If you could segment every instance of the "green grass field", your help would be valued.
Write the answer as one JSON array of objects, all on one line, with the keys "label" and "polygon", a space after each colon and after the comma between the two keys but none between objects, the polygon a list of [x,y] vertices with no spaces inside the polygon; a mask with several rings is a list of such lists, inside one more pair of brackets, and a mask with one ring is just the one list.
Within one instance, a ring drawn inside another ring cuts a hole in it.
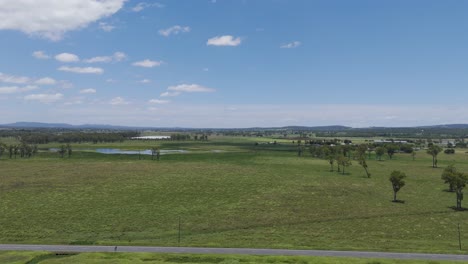
[{"label": "green grass field", "polygon": [[[373,178],[366,178],[364,171],[355,161],[346,175],[330,172],[327,161],[312,158],[306,153],[304,157],[298,157],[292,145],[260,145],[255,149],[252,138],[220,139],[207,142],[170,142],[157,144],[164,149],[200,149],[194,153],[163,155],[160,162],[150,160],[148,156],[139,161],[137,155],[108,155],[75,151],[71,158],[60,159],[57,154],[42,152],[32,159],[8,159],[4,156],[0,161],[0,243],[94,244],[178,246],[178,218],[181,222],[180,246],[280,248],[418,252],[458,252],[457,223],[461,225],[463,253],[468,253],[468,212],[456,212],[450,208],[455,205],[455,194],[448,192],[439,175],[447,164],[454,163],[462,171],[468,172],[468,155],[461,151],[454,155],[439,154],[439,169],[431,169],[431,157],[419,151],[414,162],[409,155],[396,154],[393,160],[367,162]],[[392,203],[392,189],[388,178],[391,170],[402,170],[408,175],[407,184],[397,196],[406,203]],[[125,142],[121,144],[102,144],[94,147],[116,147],[126,149],[141,149],[149,142]],[[209,153],[213,149],[227,151],[220,153]]]},{"label": "green grass field", "polygon": [[121,264],[136,264],[140,263],[151,264],[178,264],[182,263],[213,264],[236,264],[240,263],[251,264],[262,263],[285,264],[297,263],[304,264],[391,264],[395,263],[400,264],[457,264],[461,262],[457,261],[436,261],[402,260],[368,259],[338,257],[302,257],[280,256],[252,256],[230,255],[176,254],[129,253],[60,253],[38,252],[11,251],[13,252],[0,252],[0,263],[19,264],[41,264],[78,263]]}]

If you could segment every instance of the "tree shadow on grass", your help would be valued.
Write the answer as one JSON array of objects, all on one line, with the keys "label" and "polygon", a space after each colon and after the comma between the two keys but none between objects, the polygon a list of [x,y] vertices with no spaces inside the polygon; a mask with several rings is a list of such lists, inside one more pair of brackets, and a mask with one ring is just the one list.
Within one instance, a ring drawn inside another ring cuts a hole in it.
[{"label": "tree shadow on grass", "polygon": [[451,207],[447,207],[455,211],[460,211],[460,212],[464,211],[468,211],[468,208],[465,208],[461,207],[463,208],[458,208],[455,206],[449,206]]}]

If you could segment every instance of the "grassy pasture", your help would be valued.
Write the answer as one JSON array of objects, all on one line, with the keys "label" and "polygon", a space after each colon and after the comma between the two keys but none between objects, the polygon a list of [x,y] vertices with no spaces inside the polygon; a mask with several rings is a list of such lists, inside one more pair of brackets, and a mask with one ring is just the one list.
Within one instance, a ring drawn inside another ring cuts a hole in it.
[{"label": "grassy pasture", "polygon": [[[200,152],[192,154],[178,154],[164,155],[159,163],[147,157],[139,161],[137,155],[108,155],[76,151],[70,159],[60,159],[57,154],[43,152],[34,158],[10,160],[3,157],[0,162],[0,243],[102,244],[178,246],[178,219],[181,219],[181,246],[285,248],[391,251],[458,252],[457,222],[461,224],[464,249],[468,249],[468,212],[456,212],[449,208],[455,204],[455,194],[446,192],[446,187],[440,179],[440,174],[446,165],[453,163],[461,170],[468,172],[468,155],[460,151],[453,155],[439,154],[439,169],[431,169],[431,157],[419,151],[414,162],[407,154],[396,154],[393,160],[379,161],[367,161],[373,178],[367,179],[363,170],[355,161],[345,176],[329,170],[329,164],[324,160],[314,159],[309,156],[297,157],[294,145],[262,145],[255,152],[252,139],[239,138],[204,142],[162,142],[160,147],[168,149],[216,149],[228,151],[221,153]],[[399,193],[398,199],[406,200],[404,204],[391,203],[392,191],[388,176],[393,169],[402,170],[408,175],[407,184]],[[134,146],[141,148],[144,142],[131,141],[120,144],[102,144],[108,147],[128,148]]]},{"label": "grassy pasture", "polygon": [[456,264],[460,261],[432,261],[410,260],[395,260],[375,259],[336,257],[304,257],[282,256],[254,256],[232,255],[216,255],[194,254],[164,254],[142,253],[61,253],[16,251],[9,252],[0,252],[0,263],[19,264],[34,264],[39,263],[44,264],[75,263],[124,264],[136,264],[140,263],[151,264],[177,264],[181,263],[214,264],[233,264],[242,263],[249,264],[264,263],[287,264],[293,263],[308,264],[411,264]]},{"label": "grassy pasture", "polygon": [[400,264],[456,264],[461,262],[455,261],[435,261],[401,260],[366,259],[339,257],[303,257],[281,256],[247,256],[235,255],[173,254],[132,253],[82,253],[78,254],[72,253],[64,253],[58,254],[47,252],[34,252],[14,251],[12,252],[0,252],[0,263],[21,264],[34,264],[38,263],[45,264],[73,263],[126,264],[136,264],[140,263],[151,264],[177,264],[181,263],[214,264],[230,264],[243,263],[248,264],[265,263],[288,264],[292,263],[309,264],[391,264],[395,263]]}]

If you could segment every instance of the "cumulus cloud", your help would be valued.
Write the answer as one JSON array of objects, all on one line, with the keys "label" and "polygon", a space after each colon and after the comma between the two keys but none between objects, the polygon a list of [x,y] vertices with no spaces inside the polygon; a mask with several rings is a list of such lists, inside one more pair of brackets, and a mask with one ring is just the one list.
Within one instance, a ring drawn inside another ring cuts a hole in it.
[{"label": "cumulus cloud", "polygon": [[126,105],[130,103],[128,102],[123,98],[121,97],[116,97],[110,100],[109,104],[114,105]]},{"label": "cumulus cloud", "polygon": [[134,62],[132,65],[134,66],[150,68],[154,67],[159,66],[164,62],[160,61],[154,61],[147,59],[146,59],[142,61]]},{"label": "cumulus cloud", "polygon": [[180,84],[182,85],[172,86],[168,87],[167,89],[168,91],[179,92],[186,92],[190,93],[197,92],[214,92],[215,90],[216,89],[209,88],[196,84]]},{"label": "cumulus cloud", "polygon": [[169,92],[167,91],[160,94],[161,97],[173,97],[177,96],[181,94],[181,92]]},{"label": "cumulus cloud", "polygon": [[18,30],[29,35],[42,37],[55,41],[62,39],[64,34],[69,31],[84,28],[89,24],[105,17],[111,16],[122,8],[125,0],[68,0],[64,1],[50,0],[33,1],[31,0],[19,0],[15,1],[5,0],[0,0],[0,30]]},{"label": "cumulus cloud", "polygon": [[297,41],[293,41],[293,42],[281,45],[280,48],[295,48],[300,46],[301,44],[301,42]]},{"label": "cumulus cloud", "polygon": [[238,37],[236,38],[230,35],[226,35],[222,36],[218,36],[208,39],[207,44],[209,46],[236,46],[240,45],[242,41],[240,37]]},{"label": "cumulus cloud", "polygon": [[91,67],[73,67],[63,66],[57,69],[60,71],[69,72],[70,72],[82,74],[101,74],[105,71],[101,68]]},{"label": "cumulus cloud", "polygon": [[149,100],[149,103],[152,104],[166,104],[170,102],[169,100],[168,100],[153,99]]},{"label": "cumulus cloud", "polygon": [[58,82],[54,79],[49,77],[45,77],[40,79],[39,79],[35,81],[36,84],[43,85],[54,85]]},{"label": "cumulus cloud", "polygon": [[84,62],[89,63],[103,63],[116,62],[124,60],[127,56],[125,53],[121,52],[116,52],[111,56],[99,56],[88,59],[85,59]]},{"label": "cumulus cloud", "polygon": [[43,51],[34,51],[32,54],[32,56],[36,58],[37,59],[48,59],[51,57],[48,55]]},{"label": "cumulus cloud", "polygon": [[24,100],[29,101],[37,101],[43,103],[52,103],[60,100],[63,99],[63,94],[59,93],[55,93],[57,94],[34,94],[26,95],[24,98]]},{"label": "cumulus cloud", "polygon": [[99,24],[99,28],[103,30],[104,31],[109,32],[113,30],[114,28],[115,30],[115,26],[112,25],[106,22],[100,22]]},{"label": "cumulus cloud", "polygon": [[33,90],[38,89],[38,87],[33,85],[29,85],[24,87],[12,86],[0,87],[0,94],[12,94],[16,93],[25,92]]},{"label": "cumulus cloud", "polygon": [[70,53],[60,53],[55,56],[55,58],[57,61],[69,63],[70,62],[78,62],[80,60],[78,56],[74,54]]},{"label": "cumulus cloud", "polygon": [[139,3],[131,9],[134,12],[139,12],[149,7],[163,8],[164,6],[163,4],[155,2],[156,3],[151,3],[141,2]]},{"label": "cumulus cloud", "polygon": [[94,89],[89,88],[91,89],[83,89],[78,92],[81,94],[92,94],[96,93],[96,90]]},{"label": "cumulus cloud", "polygon": [[159,34],[166,37],[170,36],[172,34],[176,35],[180,33],[183,33],[190,32],[190,27],[186,26],[182,26],[176,25],[169,28],[165,29],[163,29],[159,30]]},{"label": "cumulus cloud", "polygon": [[30,80],[30,78],[22,76],[16,76],[12,75],[4,74],[0,72],[0,82],[11,83],[17,84],[21,84],[28,83]]},{"label": "cumulus cloud", "polygon": [[139,83],[148,84],[146,83],[151,83],[151,80],[147,79],[142,79],[144,80],[140,80]]}]

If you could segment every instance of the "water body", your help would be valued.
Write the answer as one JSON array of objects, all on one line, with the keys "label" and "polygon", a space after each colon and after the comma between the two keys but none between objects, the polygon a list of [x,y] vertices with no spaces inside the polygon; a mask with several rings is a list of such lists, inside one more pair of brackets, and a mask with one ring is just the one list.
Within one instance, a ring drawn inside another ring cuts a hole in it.
[{"label": "water body", "polygon": [[[150,155],[152,154],[151,150],[147,149],[148,150],[139,150],[141,151],[135,150],[124,150],[113,148],[100,148],[96,149],[77,149],[73,151],[86,151],[95,152],[103,154],[124,154],[133,155],[137,154],[146,155]],[[160,150],[160,154],[162,155],[169,154],[184,153],[188,153],[188,151],[186,150]],[[54,152],[58,152],[59,148],[50,148],[49,151]]]},{"label": "water body", "polygon": [[[143,150],[137,151],[139,150],[124,150],[112,148],[99,148],[101,149],[96,149],[94,150],[98,153],[105,154],[128,154],[132,155],[137,154],[146,155],[150,155],[152,154],[151,150]],[[188,153],[188,151],[184,150],[160,150],[160,154],[162,155],[167,154],[184,153]]]}]

